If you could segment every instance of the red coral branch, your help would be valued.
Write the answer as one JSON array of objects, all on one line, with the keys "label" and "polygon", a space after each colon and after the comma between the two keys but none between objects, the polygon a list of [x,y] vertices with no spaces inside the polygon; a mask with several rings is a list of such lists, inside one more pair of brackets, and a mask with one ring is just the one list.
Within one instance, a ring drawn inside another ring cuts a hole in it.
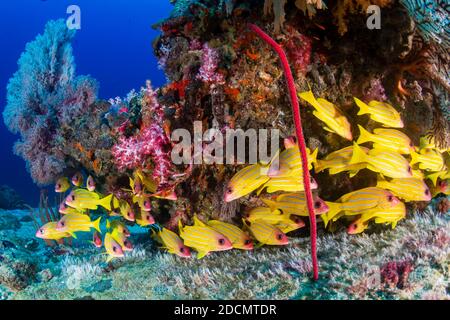
[{"label": "red coral branch", "polygon": [[294,79],[292,73],[286,54],[279,44],[257,26],[253,24],[249,24],[249,28],[253,31],[263,40],[273,48],[279,56],[283,67],[288,88],[293,111],[294,119],[296,130],[297,139],[301,157],[303,170],[303,178],[310,221],[311,250],[313,267],[313,276],[314,280],[318,280],[318,268],[316,243],[317,233],[316,219],[314,210],[312,193],[311,189],[306,146],[301,121],[300,109]]}]

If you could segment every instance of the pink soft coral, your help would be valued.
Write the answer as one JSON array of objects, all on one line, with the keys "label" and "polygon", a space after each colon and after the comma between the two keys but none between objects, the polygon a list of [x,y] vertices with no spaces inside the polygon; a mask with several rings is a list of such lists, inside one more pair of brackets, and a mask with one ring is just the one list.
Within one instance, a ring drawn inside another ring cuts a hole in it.
[{"label": "pink soft coral", "polygon": [[214,49],[210,48],[208,44],[204,43],[202,50],[203,51],[202,58],[202,64],[199,71],[197,78],[205,82],[213,85],[216,84],[225,84],[224,76],[220,73],[217,72],[218,64],[219,60],[219,56],[218,52]]},{"label": "pink soft coral", "polygon": [[140,168],[146,168],[150,166],[150,160],[153,165],[153,177],[161,186],[166,184],[171,174],[170,142],[163,128],[164,120],[164,107],[159,104],[156,91],[152,89],[150,82],[147,82],[146,88],[141,90],[142,98],[142,127],[139,133],[128,138],[124,136],[120,137],[118,142],[112,149],[112,153],[117,167],[121,170]]}]

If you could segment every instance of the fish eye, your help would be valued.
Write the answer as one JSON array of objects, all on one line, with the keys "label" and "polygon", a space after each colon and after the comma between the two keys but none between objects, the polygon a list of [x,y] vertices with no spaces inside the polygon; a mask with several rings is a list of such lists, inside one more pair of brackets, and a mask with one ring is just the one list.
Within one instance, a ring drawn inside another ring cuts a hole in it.
[{"label": "fish eye", "polygon": [[250,241],[252,240],[249,239],[245,240],[244,244],[247,245],[248,245],[252,242]]},{"label": "fish eye", "polygon": [[38,231],[42,234],[44,234],[44,230],[42,228]]},{"label": "fish eye", "polygon": [[430,193],[429,189],[426,189],[425,191],[425,195],[427,195],[427,197]]},{"label": "fish eye", "polygon": [[113,248],[113,252],[116,252],[117,251],[117,247],[113,246],[112,250]]},{"label": "fish eye", "polygon": [[315,208],[318,209],[321,207],[321,202],[320,201],[316,201],[314,205]]},{"label": "fish eye", "polygon": [[180,253],[184,253],[185,252],[185,248],[183,247],[182,247],[179,249]]},{"label": "fish eye", "polygon": [[277,239],[280,240],[284,239],[283,238],[283,233],[282,235],[281,233],[277,235]]},{"label": "fish eye", "polygon": [[408,169],[408,173],[412,173],[412,169],[409,165]]},{"label": "fish eye", "polygon": [[57,188],[61,188],[61,185],[59,184],[56,185]]},{"label": "fish eye", "polygon": [[392,202],[394,199],[395,198],[391,195],[389,195],[387,199],[388,199],[388,202]]},{"label": "fish eye", "polygon": [[65,222],[61,222],[61,226],[65,227],[63,226],[65,226]]},{"label": "fish eye", "polygon": [[218,243],[220,244],[218,245],[222,245],[221,246],[225,244],[225,241],[222,237],[221,239],[219,239]]},{"label": "fish eye", "polygon": [[233,189],[230,187],[226,189],[226,192],[230,194],[233,192]]},{"label": "fish eye", "polygon": [[71,197],[72,201],[75,201],[75,195],[72,195]]}]

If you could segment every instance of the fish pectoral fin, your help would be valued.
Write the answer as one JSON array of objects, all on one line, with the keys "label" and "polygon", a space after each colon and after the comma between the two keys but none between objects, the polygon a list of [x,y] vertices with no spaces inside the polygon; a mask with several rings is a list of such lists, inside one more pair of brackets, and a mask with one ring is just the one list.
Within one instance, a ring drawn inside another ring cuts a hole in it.
[{"label": "fish pectoral fin", "polygon": [[67,232],[75,239],[77,239],[77,237],[75,233],[70,231],[71,232]]},{"label": "fish pectoral fin", "polygon": [[207,251],[198,251],[197,255],[197,259],[201,259],[205,257],[209,252]]},{"label": "fish pectoral fin", "polygon": [[328,132],[333,133],[335,133],[335,131],[325,126],[324,125],[323,129]]},{"label": "fish pectoral fin", "polygon": [[254,246],[255,250],[256,248],[260,248],[265,245],[263,244],[265,243],[258,242],[260,243],[258,243]]}]

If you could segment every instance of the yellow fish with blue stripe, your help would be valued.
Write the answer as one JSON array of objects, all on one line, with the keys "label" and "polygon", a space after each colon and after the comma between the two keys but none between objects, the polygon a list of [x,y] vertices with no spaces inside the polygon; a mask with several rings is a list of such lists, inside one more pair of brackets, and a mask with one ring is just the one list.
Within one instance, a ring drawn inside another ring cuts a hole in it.
[{"label": "yellow fish with blue stripe", "polygon": [[315,111],[312,112],[317,118],[326,124],[324,128],[325,130],[330,132],[335,133],[344,138],[351,141],[353,139],[350,122],[348,120],[338,108],[338,107],[326,100],[321,98],[316,99],[311,89],[310,91],[301,93],[299,95],[300,97],[314,107]]},{"label": "yellow fish with blue stripe", "polygon": [[396,198],[392,192],[376,187],[370,187],[354,191],[343,196],[336,202],[326,202],[330,210],[326,214],[322,214],[321,217],[326,227],[330,220],[336,221],[341,215],[357,215],[366,210],[377,208],[385,209],[396,205],[400,202],[398,198]]},{"label": "yellow fish with blue stripe", "polygon": [[[288,194],[283,194],[278,196],[275,201],[267,199],[261,199],[272,211],[281,210],[281,212],[289,215],[293,214],[295,215],[309,217],[305,193],[290,193]],[[329,209],[325,201],[318,196],[313,194],[313,202],[315,214],[318,215],[328,212]]]},{"label": "yellow fish with blue stripe", "polygon": [[117,244],[117,241],[113,239],[112,234],[108,232],[108,233],[105,234],[104,242],[104,246],[106,251],[107,257],[108,255],[106,262],[109,262],[114,259],[124,257],[124,252],[122,248],[118,242]]},{"label": "yellow fish with blue stripe", "polygon": [[377,187],[384,189],[390,190],[398,197],[408,202],[413,201],[430,201],[432,197],[431,192],[427,185],[422,179],[412,178],[404,178],[402,179],[392,179],[391,181],[379,180],[377,183]]},{"label": "yellow fish with blue stripe", "polygon": [[221,234],[231,241],[233,248],[245,250],[253,250],[253,242],[247,233],[243,231],[238,227],[232,224],[216,220],[208,220],[207,225]]},{"label": "yellow fish with blue stripe", "polygon": [[42,226],[38,229],[36,233],[36,237],[46,240],[58,240],[71,237],[71,234],[67,232],[63,231],[59,231],[57,228],[57,222],[48,222],[48,223]]},{"label": "yellow fish with blue stripe", "polygon": [[395,129],[384,129],[382,128],[374,129],[373,134],[364,129],[362,126],[358,125],[360,131],[360,135],[357,141],[357,144],[362,144],[368,142],[373,142],[373,148],[378,149],[382,149],[400,153],[401,154],[409,154],[416,149],[412,141],[407,135],[400,131]]},{"label": "yellow fish with blue stripe", "polygon": [[206,226],[202,223],[198,225],[198,221],[194,226],[187,226],[183,227],[180,220],[179,223],[179,231],[180,237],[184,240],[184,244],[189,247],[194,248],[198,252],[197,257],[199,260],[211,252],[229,250],[233,248],[232,243],[223,235],[211,228]]},{"label": "yellow fish with blue stripe", "polygon": [[191,258],[191,253],[189,248],[185,246],[181,238],[174,232],[168,229],[164,228],[158,232],[152,231],[152,235],[153,239],[162,244],[162,248],[167,250],[167,252],[171,253],[183,258]]},{"label": "yellow fish with blue stripe", "polygon": [[107,220],[106,224],[106,228],[112,233],[116,232],[123,233],[126,237],[130,237],[130,232],[123,222],[122,222],[118,220],[111,220],[113,221]]},{"label": "yellow fish with blue stripe", "polygon": [[368,222],[371,220],[378,224],[383,224],[390,223],[393,230],[395,228],[398,222],[406,217],[406,208],[404,202],[399,202],[394,206],[382,209],[383,208],[378,208],[372,209],[362,212],[361,217],[356,220],[348,227],[347,232],[350,234],[355,234],[363,232],[368,226]]},{"label": "yellow fish with blue stripe", "polygon": [[62,232],[66,232],[70,234],[75,238],[76,238],[75,232],[89,232],[93,228],[99,232],[101,232],[100,225],[101,217],[95,221],[91,221],[91,219],[88,215],[79,213],[72,213],[63,216],[58,222],[56,227],[58,231]]},{"label": "yellow fish with blue stripe", "polygon": [[278,228],[262,220],[258,220],[253,222],[243,220],[244,224],[255,238],[258,241],[262,244],[269,245],[288,245],[289,241],[286,235]]},{"label": "yellow fish with blue stripe", "polygon": [[[354,149],[353,146],[350,146],[331,153],[321,160],[317,160],[315,167],[316,172],[320,172],[328,169],[330,175],[334,175],[343,172],[348,171],[351,178],[360,172],[359,171],[366,168],[366,164],[364,163],[350,164]],[[370,150],[362,146],[361,149],[366,155]]]},{"label": "yellow fish with blue stripe", "polygon": [[394,178],[409,178],[413,176],[412,168],[407,160],[400,154],[396,152],[388,151],[381,149],[372,149],[367,154],[354,142],[354,149],[352,157],[349,163],[352,164],[357,164],[366,163],[369,170],[380,173],[383,176]]},{"label": "yellow fish with blue stripe", "polygon": [[264,166],[260,164],[254,164],[246,167],[241,170],[232,177],[227,186],[224,197],[225,202],[230,202],[245,196],[256,190],[270,179],[267,175],[268,170],[268,166]]},{"label": "yellow fish with blue stripe", "polygon": [[121,247],[123,251],[132,251],[133,249],[133,245],[132,243],[125,234],[116,229],[110,233],[112,237]]},{"label": "yellow fish with blue stripe", "polygon": [[420,145],[419,143],[420,149],[433,149],[438,151],[442,153],[450,151],[450,148],[440,147],[437,146],[436,140],[434,135],[425,135],[427,136],[422,136],[420,139]]},{"label": "yellow fish with blue stripe", "polygon": [[[300,153],[298,146],[292,146],[294,147],[288,148],[275,157],[272,161],[267,175],[271,178],[278,177],[293,177],[302,176],[303,172],[302,163]],[[307,147],[308,169],[312,171],[313,165],[317,162],[318,148],[313,152]]]},{"label": "yellow fish with blue stripe", "polygon": [[360,109],[358,115],[368,114],[372,120],[381,124],[385,127],[399,128],[403,128],[404,124],[398,111],[388,103],[373,100],[367,104],[355,97],[354,99],[357,105]]},{"label": "yellow fish with blue stripe", "polygon": [[423,170],[436,171],[442,171],[447,170],[445,163],[444,157],[439,151],[432,149],[422,149],[419,153],[413,152],[411,154],[411,165],[419,164],[419,168]]},{"label": "yellow fish with blue stripe", "polygon": [[69,206],[80,210],[89,209],[93,210],[97,210],[99,206],[104,208],[109,211],[111,211],[111,202],[113,195],[111,194],[103,198],[100,198],[99,194],[94,192],[89,191],[85,189],[74,189],[65,199],[65,203]]},{"label": "yellow fish with blue stripe", "polygon": [[[258,195],[265,189],[267,193],[272,193],[280,191],[289,192],[299,192],[305,190],[302,176],[296,177],[281,177],[271,178],[265,183],[261,186],[256,195]],[[311,189],[314,190],[318,188],[318,184],[312,176],[311,178]]]},{"label": "yellow fish with blue stripe", "polygon": [[66,177],[62,177],[58,179],[55,185],[55,192],[58,193],[63,193],[67,191],[70,187],[70,183],[68,178]]}]

